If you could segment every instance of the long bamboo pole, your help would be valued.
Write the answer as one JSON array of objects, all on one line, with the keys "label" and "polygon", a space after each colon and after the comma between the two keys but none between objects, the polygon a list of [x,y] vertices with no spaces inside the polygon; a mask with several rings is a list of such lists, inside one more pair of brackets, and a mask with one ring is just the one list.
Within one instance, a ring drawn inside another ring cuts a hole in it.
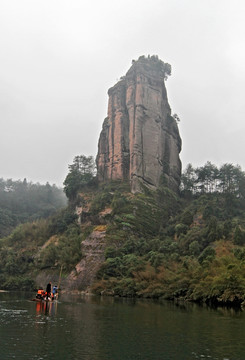
[{"label": "long bamboo pole", "polygon": [[61,277],[63,265],[61,265],[61,267],[59,277],[58,285],[57,290],[57,294],[56,298],[58,299],[58,295],[59,295],[58,291],[60,287]]}]

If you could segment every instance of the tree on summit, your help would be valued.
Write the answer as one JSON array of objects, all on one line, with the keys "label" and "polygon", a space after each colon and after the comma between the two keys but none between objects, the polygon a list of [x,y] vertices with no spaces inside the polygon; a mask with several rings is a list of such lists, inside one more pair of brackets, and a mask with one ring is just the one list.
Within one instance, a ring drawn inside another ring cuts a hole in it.
[{"label": "tree on summit", "polygon": [[73,200],[76,196],[77,192],[85,185],[89,183],[95,176],[95,162],[93,156],[86,157],[85,155],[80,155],[75,157],[72,164],[68,166],[69,172],[64,181],[64,191],[69,200]]}]

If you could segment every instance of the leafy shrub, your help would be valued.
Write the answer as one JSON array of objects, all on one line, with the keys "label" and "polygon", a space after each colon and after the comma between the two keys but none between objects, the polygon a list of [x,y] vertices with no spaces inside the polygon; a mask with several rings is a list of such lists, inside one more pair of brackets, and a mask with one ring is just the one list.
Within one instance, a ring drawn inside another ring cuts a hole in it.
[{"label": "leafy shrub", "polygon": [[244,245],[245,243],[245,231],[243,231],[239,225],[237,225],[234,232],[234,244],[239,245]]},{"label": "leafy shrub", "polygon": [[211,261],[214,259],[215,255],[215,250],[211,247],[209,246],[205,248],[203,252],[202,252],[198,258],[199,263],[203,264],[204,260]]},{"label": "leafy shrub", "polygon": [[115,247],[111,246],[110,246],[106,248],[105,251],[105,259],[112,258],[114,258],[118,256],[118,251]]},{"label": "leafy shrub", "polygon": [[94,198],[91,204],[90,209],[90,210],[92,214],[96,214],[105,208],[106,205],[110,203],[113,197],[113,194],[109,192],[104,192],[97,194]]},{"label": "leafy shrub", "polygon": [[199,243],[197,241],[192,241],[194,242],[190,243],[189,248],[190,255],[191,254],[195,256],[198,256],[200,253],[200,249],[201,251]]},{"label": "leafy shrub", "polygon": [[176,225],[175,228],[175,232],[177,236],[180,236],[182,234],[186,234],[188,230],[189,227],[187,225],[180,223]]}]

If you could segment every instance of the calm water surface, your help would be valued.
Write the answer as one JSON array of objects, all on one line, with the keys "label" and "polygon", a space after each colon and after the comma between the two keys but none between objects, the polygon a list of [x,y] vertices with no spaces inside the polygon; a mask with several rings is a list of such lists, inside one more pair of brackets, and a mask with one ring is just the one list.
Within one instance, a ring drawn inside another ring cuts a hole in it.
[{"label": "calm water surface", "polygon": [[29,301],[35,294],[19,293],[0,293],[0,359],[78,359],[92,360],[103,359],[107,360],[126,359],[130,360],[139,359],[170,359],[189,360],[194,359],[245,360],[245,312],[223,309],[224,308],[212,309],[191,304],[178,306],[170,302],[159,302],[122,299],[73,296],[62,295],[58,303],[42,304]]}]

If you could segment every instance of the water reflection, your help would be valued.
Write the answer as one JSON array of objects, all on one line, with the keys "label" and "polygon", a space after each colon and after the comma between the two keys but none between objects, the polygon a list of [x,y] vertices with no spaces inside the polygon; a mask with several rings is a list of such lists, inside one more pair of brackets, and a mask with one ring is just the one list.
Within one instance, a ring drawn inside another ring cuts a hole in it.
[{"label": "water reflection", "polygon": [[50,316],[55,316],[57,313],[58,303],[56,302],[36,302],[36,313],[39,317],[41,313],[42,314]]},{"label": "water reflection", "polygon": [[0,337],[1,359],[17,358],[44,359],[101,360],[128,359],[132,360],[137,359],[144,360],[177,359],[186,360],[197,359],[240,360],[244,359],[245,347],[243,340],[243,335],[245,331],[245,313],[234,309],[219,308],[215,309],[194,304],[103,297],[87,296],[63,294],[57,302],[31,302],[32,295],[22,294],[0,294]]}]

